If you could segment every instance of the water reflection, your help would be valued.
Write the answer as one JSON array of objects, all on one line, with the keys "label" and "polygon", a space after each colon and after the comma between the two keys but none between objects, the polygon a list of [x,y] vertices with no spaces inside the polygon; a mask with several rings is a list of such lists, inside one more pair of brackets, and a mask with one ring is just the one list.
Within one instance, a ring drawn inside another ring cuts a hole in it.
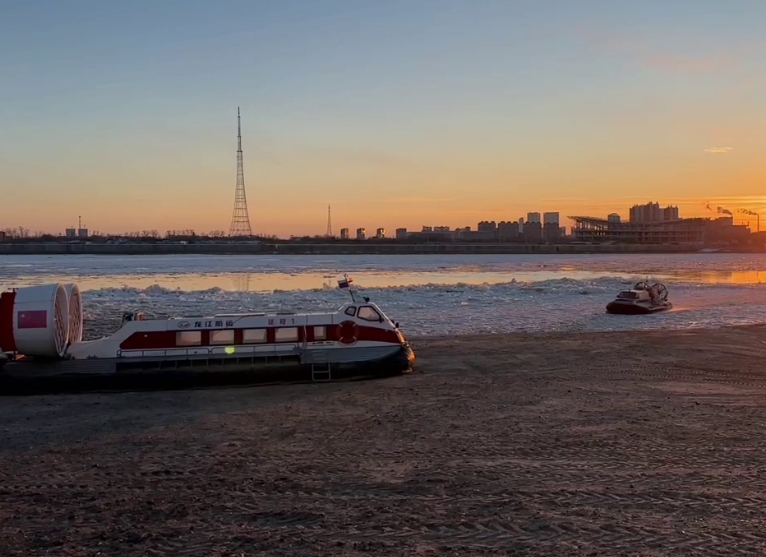
[{"label": "water reflection", "polygon": [[233,290],[237,292],[250,292],[250,280],[252,273],[245,272],[247,273],[237,273],[233,274],[232,278]]},{"label": "water reflection", "polygon": [[702,271],[687,271],[669,275],[672,278],[679,278],[685,281],[692,282],[697,282],[707,284],[727,284],[738,285],[759,284],[766,283],[766,271]]}]

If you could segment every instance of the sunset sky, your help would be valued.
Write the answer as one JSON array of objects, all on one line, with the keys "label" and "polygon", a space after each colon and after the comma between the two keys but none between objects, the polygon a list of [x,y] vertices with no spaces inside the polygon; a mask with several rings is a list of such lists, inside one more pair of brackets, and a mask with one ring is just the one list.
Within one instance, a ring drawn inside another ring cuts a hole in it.
[{"label": "sunset sky", "polygon": [[229,230],[236,177],[236,112],[241,106],[246,187],[253,231],[272,234],[324,234],[327,204],[332,204],[334,228],[419,228],[423,225],[475,226],[479,220],[514,220],[532,210],[601,216],[652,200],[680,206],[682,216],[711,216],[704,205],[766,211],[766,1],[687,0],[628,2],[613,0],[362,0],[204,1],[4,0],[0,4],[0,206],[0,229],[19,226],[59,233],[81,216],[89,229],[110,232],[147,229]]}]

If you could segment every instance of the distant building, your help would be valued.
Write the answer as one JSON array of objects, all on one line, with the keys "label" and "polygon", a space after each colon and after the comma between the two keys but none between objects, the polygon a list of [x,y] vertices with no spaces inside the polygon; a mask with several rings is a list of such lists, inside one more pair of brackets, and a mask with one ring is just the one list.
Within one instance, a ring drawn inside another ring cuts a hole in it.
[{"label": "distant building", "polygon": [[78,228],[77,232],[77,236],[80,238],[88,238],[89,234],[89,232],[87,228]]},{"label": "distant building", "polygon": [[0,232],[0,242],[6,241],[5,240],[5,236],[6,238],[5,232],[1,231]]},{"label": "distant building", "polygon": [[74,239],[77,237],[77,229],[75,228],[66,228],[65,231],[65,235],[67,238]]},{"label": "distant building", "polygon": [[734,225],[733,217],[719,217],[719,218],[708,220],[705,232],[705,244],[737,244],[750,242],[751,232],[748,225]]},{"label": "distant building", "polygon": [[[397,239],[405,239],[419,243],[438,242],[449,242],[453,240],[453,234],[449,230],[445,231],[443,227],[423,226],[421,231],[408,233],[405,229],[397,229]],[[400,230],[403,237],[404,238],[400,238]]]},{"label": "distant building", "polygon": [[523,236],[526,243],[538,243],[542,241],[543,237],[543,225],[540,223],[538,215],[538,220],[529,220],[525,223]]},{"label": "distant building", "polygon": [[501,221],[498,225],[498,238],[500,242],[507,241],[512,241],[518,239],[520,231],[519,230],[519,222],[511,222]]},{"label": "distant building", "polygon": [[349,229],[347,228],[342,228],[340,231],[340,239],[343,240],[347,240],[350,238]]},{"label": "distant building", "polygon": [[671,221],[679,219],[679,210],[677,206],[668,206],[663,209],[663,221]]},{"label": "distant building", "polygon": [[542,232],[543,238],[545,242],[553,243],[557,241],[561,238],[561,228],[558,222],[547,222],[543,224]]},{"label": "distant building", "polygon": [[378,228],[376,231],[376,235],[374,236],[378,239],[384,239],[385,237],[385,229],[383,228]]},{"label": "distant building", "polygon": [[659,203],[653,202],[642,205],[635,205],[630,208],[630,214],[629,221],[632,223],[655,223],[679,220],[679,214],[678,207],[674,206],[670,206],[663,208],[660,207]]},{"label": "distant building", "polygon": [[522,217],[521,216],[518,220],[519,226],[519,230],[520,234],[524,232],[524,218]]},{"label": "distant building", "polygon": [[529,223],[541,223],[541,214],[538,212],[531,212],[527,213],[527,218],[526,222]]},{"label": "distant building", "polygon": [[356,239],[359,240],[365,240],[366,238],[366,229],[364,228],[358,228],[356,231]]},{"label": "distant building", "polygon": [[495,221],[482,221],[478,223],[477,231],[482,232],[490,232],[494,233],[497,229],[497,225]]},{"label": "distant building", "polygon": [[571,232],[575,240],[589,242],[603,242],[649,244],[703,244],[709,220],[700,218],[682,219],[667,221],[641,223],[631,222],[613,222],[605,219],[575,216],[570,218],[576,223]]},{"label": "distant building", "polygon": [[450,227],[448,226],[435,226],[437,227],[433,227],[433,231],[439,233],[451,232],[450,231]]},{"label": "distant building", "polygon": [[607,216],[607,218],[608,222],[615,223],[620,223],[621,219],[620,215],[616,213],[612,213]]},{"label": "distant building", "polygon": [[543,224],[554,224],[558,225],[560,221],[559,220],[559,212],[544,212],[543,215]]},{"label": "distant building", "polygon": [[395,236],[397,240],[406,240],[408,236],[407,229],[405,228],[397,228],[395,232]]}]

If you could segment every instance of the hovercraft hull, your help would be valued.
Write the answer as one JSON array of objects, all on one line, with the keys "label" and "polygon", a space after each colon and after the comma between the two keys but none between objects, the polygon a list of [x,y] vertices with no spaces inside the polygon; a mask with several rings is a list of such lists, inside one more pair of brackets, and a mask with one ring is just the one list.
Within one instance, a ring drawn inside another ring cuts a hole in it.
[{"label": "hovercraft hull", "polygon": [[631,315],[643,315],[656,313],[672,309],[672,304],[654,305],[654,306],[616,302],[611,302],[605,307],[608,314]]},{"label": "hovercraft hull", "polygon": [[91,392],[98,391],[136,391],[234,386],[378,378],[399,375],[412,369],[415,358],[412,348],[405,342],[385,356],[365,360],[328,362],[324,365],[307,363],[297,355],[241,357],[191,358],[180,360],[159,360],[145,359],[127,362],[117,358],[79,361],[25,362],[8,362],[0,368],[0,395],[20,395]]}]

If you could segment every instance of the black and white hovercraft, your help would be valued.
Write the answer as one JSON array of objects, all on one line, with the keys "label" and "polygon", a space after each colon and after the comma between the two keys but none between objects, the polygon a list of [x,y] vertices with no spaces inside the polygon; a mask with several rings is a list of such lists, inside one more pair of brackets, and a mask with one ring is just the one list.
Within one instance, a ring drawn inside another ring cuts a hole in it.
[{"label": "black and white hovercraft", "polygon": [[668,310],[672,308],[672,304],[668,299],[668,289],[661,283],[650,284],[644,280],[635,285],[633,289],[620,292],[615,299],[606,306],[607,313],[628,315],[647,314],[655,313]]}]

